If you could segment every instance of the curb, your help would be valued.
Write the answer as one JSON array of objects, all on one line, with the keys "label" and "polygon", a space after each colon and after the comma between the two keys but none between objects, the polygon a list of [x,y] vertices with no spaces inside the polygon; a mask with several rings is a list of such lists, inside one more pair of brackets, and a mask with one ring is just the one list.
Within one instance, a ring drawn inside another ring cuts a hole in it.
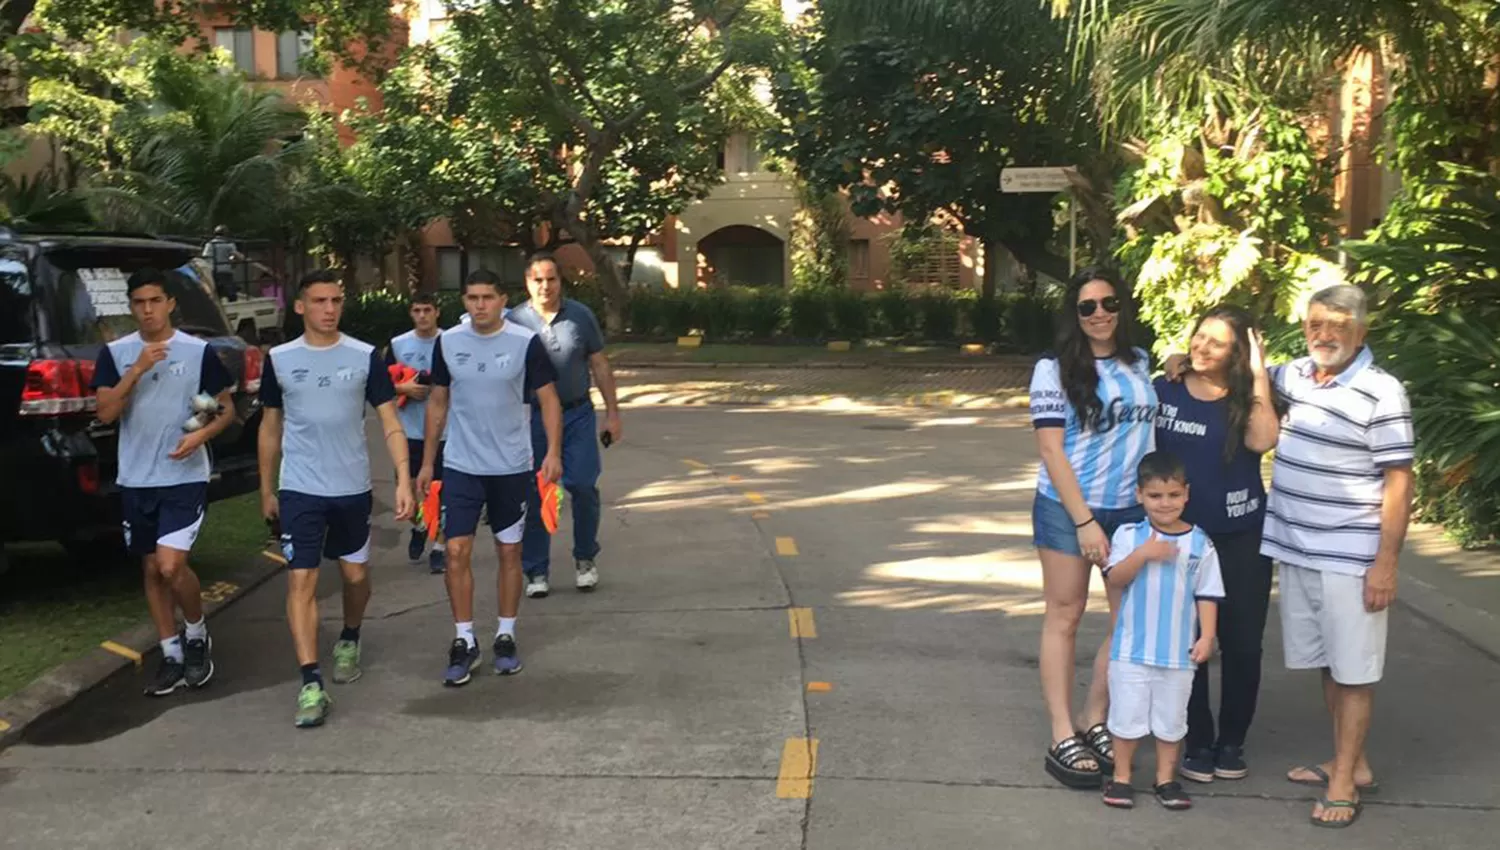
[{"label": "curb", "polygon": [[[0,752],[20,741],[29,725],[66,706],[122,669],[143,664],[142,656],[147,656],[157,648],[158,641],[154,625],[148,622],[116,635],[80,656],[50,669],[21,690],[0,700]],[[253,564],[203,588],[205,618],[211,618],[283,570],[284,564],[274,552],[262,551],[254,560]],[[113,644],[113,649],[105,649],[104,643]]]}]

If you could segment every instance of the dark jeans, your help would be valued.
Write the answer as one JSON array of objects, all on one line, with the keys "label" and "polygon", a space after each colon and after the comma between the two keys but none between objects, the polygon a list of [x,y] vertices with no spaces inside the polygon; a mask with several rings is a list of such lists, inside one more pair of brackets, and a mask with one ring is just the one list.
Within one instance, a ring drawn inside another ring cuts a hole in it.
[{"label": "dark jeans", "polygon": [[[571,507],[574,542],[572,553],[575,560],[592,560],[599,554],[598,532],[601,516],[601,502],[597,482],[601,473],[601,459],[595,410],[592,405],[586,404],[564,412],[562,451],[563,478],[561,483],[567,494],[566,503]],[[534,482],[529,496],[522,556],[524,574],[528,577],[549,576],[551,538],[542,522],[538,494]],[[539,406],[533,408],[532,423],[534,467],[539,470],[547,449],[546,435]]]},{"label": "dark jeans", "polygon": [[1243,746],[1256,708],[1261,675],[1262,645],[1272,581],[1272,561],[1260,554],[1261,530],[1210,535],[1220,561],[1225,597],[1219,606],[1217,634],[1220,648],[1221,688],[1218,735],[1210,705],[1208,663],[1200,665],[1195,674],[1188,710],[1189,727],[1186,741],[1188,749],[1208,749],[1220,745]]}]

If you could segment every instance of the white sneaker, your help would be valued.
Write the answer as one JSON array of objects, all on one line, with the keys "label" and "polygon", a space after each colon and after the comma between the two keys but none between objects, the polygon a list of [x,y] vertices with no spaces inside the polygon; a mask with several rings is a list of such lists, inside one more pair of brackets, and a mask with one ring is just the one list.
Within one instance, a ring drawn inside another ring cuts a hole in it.
[{"label": "white sneaker", "polygon": [[550,586],[547,577],[543,576],[537,576],[533,577],[528,577],[525,589],[525,595],[529,598],[545,598],[550,592]]},{"label": "white sneaker", "polygon": [[598,583],[599,579],[597,568],[593,560],[581,560],[576,562],[576,573],[575,586],[579,591],[588,592],[592,591]]}]

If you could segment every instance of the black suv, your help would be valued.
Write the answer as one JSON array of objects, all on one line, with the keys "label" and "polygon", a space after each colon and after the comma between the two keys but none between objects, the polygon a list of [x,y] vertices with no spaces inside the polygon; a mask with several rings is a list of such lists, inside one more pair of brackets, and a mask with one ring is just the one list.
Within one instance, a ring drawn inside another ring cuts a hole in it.
[{"label": "black suv", "polygon": [[104,343],[135,331],[125,292],[126,278],[141,267],[165,270],[179,310],[172,320],[179,330],[205,339],[235,379],[235,423],[210,445],[213,468],[209,491],[211,501],[258,490],[256,435],[261,417],[257,398],[264,352],[233,335],[190,246],[139,236],[99,234],[20,234],[0,227],[0,482],[0,543],[56,540],[78,557],[96,558],[121,554],[120,510],[116,484],[117,427],[97,422],[91,383],[95,361]]}]

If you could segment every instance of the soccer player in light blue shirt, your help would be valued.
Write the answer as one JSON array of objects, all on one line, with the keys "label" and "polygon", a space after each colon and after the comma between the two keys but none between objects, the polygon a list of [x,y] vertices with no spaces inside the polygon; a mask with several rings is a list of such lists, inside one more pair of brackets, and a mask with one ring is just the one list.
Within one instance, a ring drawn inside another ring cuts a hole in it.
[{"label": "soccer player in light blue shirt", "polygon": [[[401,364],[416,372],[416,376],[410,380],[395,384],[395,392],[402,400],[398,402],[398,416],[407,439],[409,459],[413,480],[419,471],[423,456],[427,400],[430,393],[433,354],[440,331],[438,326],[439,312],[435,297],[426,292],[413,294],[408,308],[414,329],[392,338],[387,353],[387,364]],[[429,530],[428,523],[439,523],[438,517],[425,517],[419,512],[413,515],[413,527],[408,547],[408,558],[414,563],[419,562],[425,548]],[[430,573],[441,574],[446,568],[446,547],[440,532],[429,556]],[[442,445],[437,451],[436,480],[441,480],[442,462]]]},{"label": "soccer player in light blue shirt", "polygon": [[[107,424],[119,421],[117,482],[120,488],[127,551],[143,558],[147,603],[161,643],[162,660],[156,676],[144,693],[161,697],[185,686],[202,687],[214,675],[211,641],[204,618],[199,579],[186,560],[200,530],[205,511],[211,468],[206,446],[233,422],[232,377],[207,342],[174,329],[170,319],[177,306],[167,274],[150,267],[136,270],[126,282],[128,301],[139,330],[112,342],[99,353],[92,382],[97,394],[97,419]],[[199,427],[185,431],[199,393],[213,396],[220,412]],[[180,606],[186,626],[179,637],[174,614]]]},{"label": "soccer player in light blue shirt", "polygon": [[472,320],[444,332],[435,348],[425,436],[425,452],[417,488],[424,495],[435,479],[439,436],[446,435],[441,502],[449,555],[446,583],[457,634],[450,644],[444,684],[453,688],[468,683],[481,658],[473,626],[472,547],[482,509],[495,536],[499,560],[499,627],[493,646],[495,672],[508,676],[522,671],[514,637],[522,587],[521,547],[528,498],[536,486],[528,399],[534,398],[542,410],[547,438],[546,454],[538,474],[553,484],[561,477],[562,414],[553,366],[534,333],[501,317],[506,297],[497,275],[480,268],[464,281],[464,301]]},{"label": "soccer player in light blue shirt", "polygon": [[1110,561],[1103,572],[1110,587],[1123,590],[1112,640],[1108,677],[1110,701],[1108,723],[1115,750],[1114,776],[1105,778],[1103,800],[1108,806],[1132,808],[1131,760],[1141,739],[1150,734],[1156,739],[1156,800],[1169,809],[1189,809],[1191,800],[1175,777],[1187,726],[1187,711],[1196,665],[1209,659],[1217,632],[1217,609],[1224,592],[1217,553],[1206,532],[1181,518],[1189,497],[1186,468],[1177,456],[1159,451],[1147,455],[1138,465],[1137,490],[1148,519],[1120,526],[1112,537]]},{"label": "soccer player in light blue shirt", "polygon": [[302,278],[294,310],[303,317],[304,335],[271,350],[266,362],[261,391],[264,417],[258,434],[262,509],[268,521],[280,518],[283,553],[288,563],[288,618],[303,679],[295,722],[298,727],[322,726],[332,702],[324,690],[317,649],[318,608],[316,594],[317,573],[323,556],[339,560],[344,582],[344,628],[334,648],[336,684],[359,679],[360,628],[370,593],[367,570],[373,500],[365,428],[365,404],[376,408],[395,471],[395,519],[409,519],[414,506],[405,435],[398,419],[390,374],[373,346],[342,334],[338,327],[344,303],[344,290],[333,272],[322,269]]}]

